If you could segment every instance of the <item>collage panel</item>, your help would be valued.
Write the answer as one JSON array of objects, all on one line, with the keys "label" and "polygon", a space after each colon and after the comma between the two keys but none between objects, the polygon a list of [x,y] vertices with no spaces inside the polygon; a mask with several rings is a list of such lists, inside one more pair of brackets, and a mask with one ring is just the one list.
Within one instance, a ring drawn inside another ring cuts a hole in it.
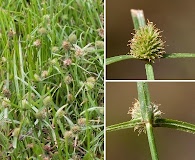
[{"label": "collage panel", "polygon": [[0,160],[104,160],[104,0],[0,0]]},{"label": "collage panel", "polygon": [[[190,159],[194,159],[194,147],[195,139],[193,134],[195,133],[195,121],[194,117],[195,113],[194,106],[195,92],[195,82],[142,82],[107,82],[106,85],[106,160],[119,160],[134,159],[138,160],[153,159],[178,159],[176,160]],[[143,104],[145,101],[149,101],[149,106],[145,115]],[[151,131],[153,134],[156,150],[149,148],[152,146]],[[152,129],[147,126],[150,121],[152,125]],[[152,114],[148,121],[146,116]]]},{"label": "collage panel", "polygon": [[[143,80],[147,79],[152,80],[195,80],[195,73],[193,70],[195,62],[194,45],[193,40],[195,36],[194,28],[195,24],[194,16],[195,16],[194,8],[195,2],[191,0],[187,1],[177,1],[177,3],[170,3],[170,1],[157,1],[153,0],[147,1],[125,0],[121,1],[113,0],[106,0],[106,39],[107,37],[106,46],[106,79],[111,80]],[[151,29],[152,32],[146,32]],[[138,26],[141,26],[141,30]]]}]

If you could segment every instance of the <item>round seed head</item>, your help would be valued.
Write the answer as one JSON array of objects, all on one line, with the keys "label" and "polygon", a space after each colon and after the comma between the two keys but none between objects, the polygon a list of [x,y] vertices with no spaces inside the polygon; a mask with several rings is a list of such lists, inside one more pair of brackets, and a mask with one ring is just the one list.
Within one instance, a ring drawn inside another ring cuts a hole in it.
[{"label": "round seed head", "polygon": [[90,90],[94,88],[95,84],[96,81],[94,77],[91,77],[87,78],[87,79],[85,83],[87,91],[88,90]]},{"label": "round seed head", "polygon": [[11,30],[8,32],[8,36],[11,37],[13,37],[16,33],[13,29],[9,29]]},{"label": "round seed head", "polygon": [[104,47],[104,41],[96,41],[95,44],[96,48],[99,49],[103,49]]},{"label": "round seed head", "polygon": [[68,38],[69,42],[73,44],[76,43],[77,39],[77,38],[76,34],[70,34]]},{"label": "round seed head", "polygon": [[162,32],[154,26],[153,23],[148,21],[148,24],[143,27],[141,27],[137,30],[136,31],[133,37],[134,38],[130,40],[128,46],[130,46],[130,55],[138,59],[145,60],[150,62],[154,62],[155,59],[160,58],[161,58],[164,53],[165,53],[164,48],[164,43],[166,42],[162,41],[160,34]]},{"label": "round seed head", "polygon": [[65,50],[69,50],[71,46],[70,42],[66,41],[63,41],[62,46],[63,49]]},{"label": "round seed head", "polygon": [[69,58],[65,59],[63,62],[63,64],[66,68],[66,66],[70,66],[72,64],[72,60]]},{"label": "round seed head", "polygon": [[2,104],[1,105],[5,108],[7,108],[11,106],[10,101],[6,96],[2,101]]},{"label": "round seed head", "polygon": [[49,73],[47,70],[44,70],[43,72],[42,70],[41,77],[44,78],[48,77]]},{"label": "round seed head", "polygon": [[51,106],[52,102],[52,97],[50,96],[48,96],[44,98],[43,101],[44,106],[49,107],[47,106]]},{"label": "round seed head", "polygon": [[73,80],[73,78],[69,75],[68,75],[64,78],[64,82],[67,84],[70,84]]},{"label": "round seed head", "polygon": [[67,96],[67,101],[70,102],[74,100],[74,99],[73,95],[69,93]]},{"label": "round seed head", "polygon": [[34,75],[34,79],[37,81],[41,81],[41,79],[39,75],[35,73]]},{"label": "round seed head", "polygon": [[85,126],[86,124],[86,119],[84,118],[80,118],[79,120],[78,118],[77,124],[80,126]]},{"label": "round seed head", "polygon": [[3,95],[9,99],[11,96],[11,92],[8,88],[4,87],[2,91]]},{"label": "round seed head", "polygon": [[43,27],[38,29],[38,33],[40,33],[42,35],[47,33],[47,29]]},{"label": "round seed head", "polygon": [[67,138],[70,138],[74,136],[72,131],[65,131],[64,136],[65,140]]},{"label": "round seed head", "polygon": [[74,125],[73,127],[72,125],[71,131],[75,134],[76,134],[81,130],[80,126],[76,125]]},{"label": "round seed head", "polygon": [[56,53],[57,51],[58,53],[59,49],[57,46],[53,46],[55,47],[52,47],[52,52]]},{"label": "round seed head", "polygon": [[33,42],[33,45],[36,47],[40,47],[41,45],[41,41],[42,40],[38,39],[37,40]]},{"label": "round seed head", "polygon": [[42,120],[46,118],[47,114],[46,115],[46,110],[44,109],[39,110],[37,113],[36,111],[35,117],[38,119]]},{"label": "round seed head", "polygon": [[98,31],[98,35],[102,38],[104,38],[104,29],[103,28],[99,28]]}]

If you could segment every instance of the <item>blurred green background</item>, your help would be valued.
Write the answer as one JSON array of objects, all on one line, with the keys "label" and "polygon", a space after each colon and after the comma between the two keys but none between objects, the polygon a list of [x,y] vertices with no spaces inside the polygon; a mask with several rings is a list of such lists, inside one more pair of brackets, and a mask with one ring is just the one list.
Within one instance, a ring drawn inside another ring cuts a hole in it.
[{"label": "blurred green background", "polygon": [[[159,108],[163,113],[163,117],[173,119],[189,122],[195,124],[195,83],[191,82],[150,82],[149,87],[151,102],[154,102],[156,104],[161,104]],[[146,134],[142,133],[142,134],[138,136],[138,132],[135,132],[131,129],[119,130],[121,131],[108,132],[106,135],[106,160],[150,160],[151,158]],[[173,129],[163,128],[154,128],[154,132],[158,151],[160,160],[195,160],[195,135],[179,131]],[[132,107],[132,102],[135,102],[134,98],[137,98],[137,84],[134,82],[106,82],[106,126],[130,120],[131,116],[127,114],[129,107]]]},{"label": "blurred green background", "polygon": [[[130,9],[144,9],[145,18],[148,19],[156,24],[156,26],[162,30],[163,40],[166,41],[166,53],[184,53],[186,52],[195,53],[195,0],[189,0],[185,1],[181,0],[173,1],[161,1],[149,0],[145,1],[141,0],[124,0],[120,1],[116,0],[106,0],[106,26],[107,50],[106,48],[107,57],[110,57],[118,55],[125,54],[129,51],[129,47],[127,47],[128,40],[132,38],[133,25],[130,13]],[[187,58],[185,59],[166,59],[156,60],[154,64],[155,79],[195,79],[195,58]],[[146,79],[145,73],[144,62],[139,60],[127,60],[120,62],[107,66],[107,79]]]}]

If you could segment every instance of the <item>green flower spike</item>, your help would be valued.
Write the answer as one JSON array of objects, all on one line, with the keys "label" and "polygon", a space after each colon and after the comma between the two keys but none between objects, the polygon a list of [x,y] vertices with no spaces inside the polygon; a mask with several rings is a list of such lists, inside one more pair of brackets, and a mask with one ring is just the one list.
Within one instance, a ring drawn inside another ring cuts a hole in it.
[{"label": "green flower spike", "polygon": [[148,21],[147,25],[144,26],[135,31],[135,33],[132,39],[127,42],[129,42],[128,46],[130,46],[130,55],[138,59],[145,60],[150,62],[154,62],[155,59],[160,58],[161,58],[164,53],[165,53],[164,48],[164,41],[162,41],[160,34],[163,31],[161,31],[153,25],[153,23]]}]

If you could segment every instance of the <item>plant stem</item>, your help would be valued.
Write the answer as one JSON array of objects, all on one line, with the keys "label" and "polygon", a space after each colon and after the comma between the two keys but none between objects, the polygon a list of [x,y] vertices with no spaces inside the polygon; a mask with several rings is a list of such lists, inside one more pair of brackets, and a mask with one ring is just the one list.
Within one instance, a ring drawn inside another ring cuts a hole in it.
[{"label": "plant stem", "polygon": [[142,124],[144,123],[140,120],[142,119],[135,119],[125,122],[109,126],[106,128],[106,132],[107,131],[109,132],[123,129],[132,128],[133,128],[137,125]]},{"label": "plant stem", "polygon": [[150,104],[150,96],[147,83],[145,82],[137,82],[138,96],[138,97],[140,104],[141,112],[143,120],[146,121],[152,122],[152,110],[153,109],[149,108]]},{"label": "plant stem", "polygon": [[[170,58],[195,58],[195,53],[171,53],[167,54],[164,54],[162,58],[167,58],[165,59]],[[119,55],[121,56],[117,56],[111,57],[106,59],[106,65],[110,65],[110,64],[124,60],[131,59],[135,59],[133,56],[129,55]]]},{"label": "plant stem", "polygon": [[138,93],[138,97],[140,104],[141,112],[143,120],[145,123],[148,139],[150,149],[152,160],[158,160],[158,155],[157,151],[154,137],[152,124],[153,112],[151,107],[150,106],[150,97],[147,83],[145,82],[138,82],[137,85]]},{"label": "plant stem", "polygon": [[153,132],[153,128],[151,123],[146,123],[146,128],[148,139],[150,149],[152,160],[158,160],[158,155],[155,143],[155,140]]},{"label": "plant stem", "polygon": [[[163,118],[156,118],[153,123],[153,127],[163,127],[177,129],[177,130],[190,133],[195,134],[195,125],[193,124],[181,121],[169,119]],[[112,125],[107,127],[106,130],[107,131],[109,132],[118,130],[122,129],[126,129],[135,127],[135,126],[143,124],[144,123],[140,120],[142,119],[135,119],[128,121]]]},{"label": "plant stem", "polygon": [[172,53],[168,54],[164,54],[162,58],[194,58],[195,57],[195,53]]},{"label": "plant stem", "polygon": [[145,67],[146,72],[147,80],[154,80],[154,75],[153,68],[151,63],[147,63],[146,62]]},{"label": "plant stem", "polygon": [[118,56],[107,58],[106,61],[106,65],[107,65],[120,61],[128,59],[133,59],[134,57],[130,55],[120,55],[122,56]]},{"label": "plant stem", "polygon": [[155,120],[153,126],[156,127],[164,127],[176,129],[182,131],[191,133],[195,134],[195,125],[193,124],[192,124],[185,122],[176,120],[168,119],[158,118],[156,119]]},{"label": "plant stem", "polygon": [[138,27],[141,27],[146,25],[144,15],[143,10],[141,10],[131,9],[131,15],[133,20],[134,26],[134,27],[136,30],[140,28]]}]

